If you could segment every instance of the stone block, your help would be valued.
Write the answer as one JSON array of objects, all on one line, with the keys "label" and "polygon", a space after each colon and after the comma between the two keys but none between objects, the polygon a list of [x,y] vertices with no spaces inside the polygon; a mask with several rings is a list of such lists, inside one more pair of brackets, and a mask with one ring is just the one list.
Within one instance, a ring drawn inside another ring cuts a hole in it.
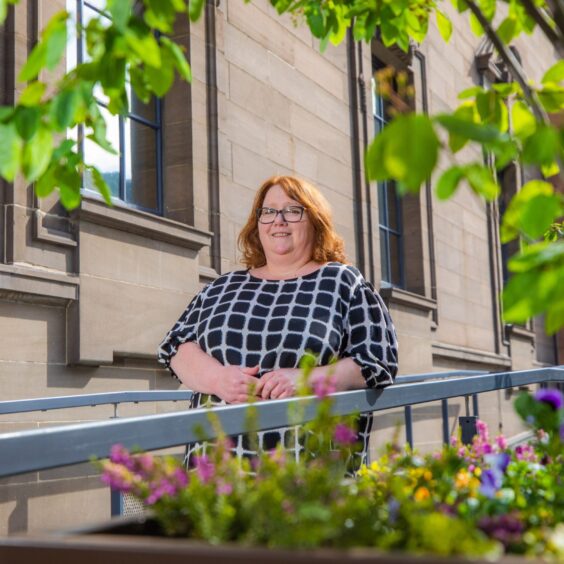
[{"label": "stone block", "polygon": [[264,120],[258,117],[249,111],[234,103],[229,100],[223,101],[223,113],[220,117],[219,122],[219,129],[234,145],[238,145],[259,154],[263,154],[266,143],[266,132]]},{"label": "stone block", "polygon": [[262,119],[266,119],[269,109],[267,104],[268,98],[267,94],[269,89],[266,84],[258,80],[235,65],[230,65],[228,97],[233,102],[239,106],[250,111]]},{"label": "stone block", "polygon": [[268,55],[266,50],[262,49],[247,35],[232,25],[226,25],[224,29],[224,34],[225,56],[230,63],[236,65],[261,81],[267,81],[269,73],[268,68]]}]

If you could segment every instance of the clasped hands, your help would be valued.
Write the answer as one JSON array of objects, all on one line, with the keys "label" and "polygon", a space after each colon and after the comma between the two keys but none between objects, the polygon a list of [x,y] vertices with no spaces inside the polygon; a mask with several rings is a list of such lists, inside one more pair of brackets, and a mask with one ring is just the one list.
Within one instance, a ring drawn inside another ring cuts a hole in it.
[{"label": "clasped hands", "polygon": [[251,368],[236,366],[224,366],[217,383],[218,390],[216,394],[229,404],[249,402],[254,396],[260,399],[281,399],[291,397],[296,393],[298,379],[301,371],[297,369],[277,369],[263,374],[261,378],[257,377],[260,368],[258,365]]}]

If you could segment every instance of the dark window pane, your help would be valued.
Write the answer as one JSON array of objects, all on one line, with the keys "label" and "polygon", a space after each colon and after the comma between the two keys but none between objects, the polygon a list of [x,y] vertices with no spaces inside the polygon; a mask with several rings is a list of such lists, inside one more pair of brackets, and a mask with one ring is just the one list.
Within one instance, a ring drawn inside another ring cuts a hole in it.
[{"label": "dark window pane", "polygon": [[395,286],[403,286],[401,267],[402,250],[401,249],[401,239],[399,236],[389,233],[389,253],[390,257],[391,279],[391,283]]},{"label": "dark window pane", "polygon": [[132,119],[125,119],[125,144],[124,151],[126,158],[126,168],[125,172],[126,186],[126,201],[148,209],[157,209],[157,159],[156,130]]},{"label": "dark window pane", "polygon": [[401,225],[400,221],[401,205],[401,201],[397,193],[395,182],[387,182],[387,193],[388,228],[399,232]]},{"label": "dark window pane", "polygon": [[380,251],[381,273],[382,281],[386,282],[391,283],[389,263],[389,242],[388,233],[386,230],[380,229]]},{"label": "dark window pane", "polygon": [[380,225],[384,226],[388,226],[387,212],[386,195],[386,182],[379,182],[377,186],[378,186],[378,199],[379,221]]}]

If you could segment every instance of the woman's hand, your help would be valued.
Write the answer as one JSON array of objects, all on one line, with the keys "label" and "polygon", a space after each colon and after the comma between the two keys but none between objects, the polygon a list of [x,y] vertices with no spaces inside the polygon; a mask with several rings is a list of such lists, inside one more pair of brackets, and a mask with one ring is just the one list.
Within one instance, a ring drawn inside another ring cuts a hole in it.
[{"label": "woman's hand", "polygon": [[262,399],[281,399],[291,397],[295,395],[297,387],[297,383],[301,373],[301,369],[278,369],[266,373],[258,380],[258,384],[255,390],[255,394]]},{"label": "woman's hand", "polygon": [[241,403],[248,402],[255,393],[252,389],[256,389],[259,382],[256,376],[259,370],[259,365],[251,368],[229,365],[221,367],[215,383],[215,389],[214,394],[229,404]]}]

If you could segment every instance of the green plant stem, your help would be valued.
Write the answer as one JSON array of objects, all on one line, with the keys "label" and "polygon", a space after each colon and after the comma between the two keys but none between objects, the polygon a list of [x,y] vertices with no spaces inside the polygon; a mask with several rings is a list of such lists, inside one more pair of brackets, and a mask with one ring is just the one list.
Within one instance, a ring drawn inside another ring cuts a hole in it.
[{"label": "green plant stem", "polygon": [[564,44],[563,31],[558,27],[559,33],[555,30],[546,19],[543,13],[537,8],[532,0],[521,0],[521,2],[528,14],[539,26],[545,35],[555,47],[560,57],[564,57]]}]

